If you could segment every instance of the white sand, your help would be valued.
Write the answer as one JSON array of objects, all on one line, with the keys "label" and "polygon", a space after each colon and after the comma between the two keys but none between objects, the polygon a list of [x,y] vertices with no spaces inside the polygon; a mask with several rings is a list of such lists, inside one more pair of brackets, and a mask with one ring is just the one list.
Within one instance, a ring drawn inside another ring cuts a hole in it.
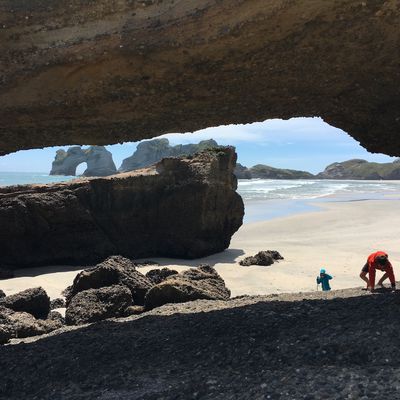
[{"label": "white sand", "polygon": [[[325,268],[334,278],[331,282],[332,289],[337,289],[361,286],[362,282],[358,276],[361,269],[370,253],[377,250],[387,251],[396,273],[400,263],[399,230],[400,200],[368,200],[364,201],[326,203],[317,203],[321,211],[310,212],[263,222],[253,223],[242,226],[232,239],[230,248],[224,252],[201,259],[193,260],[184,260],[151,258],[161,264],[180,271],[202,263],[208,263],[216,268],[232,292],[232,296],[307,291],[317,290],[315,279],[321,267]],[[45,288],[51,298],[58,297],[63,289],[71,283],[79,268],[63,267],[23,269],[17,272],[18,277],[0,282],[0,287],[8,294],[39,285]],[[246,256],[253,255],[261,250],[278,250],[286,259],[269,267],[254,266],[242,267],[237,262]],[[139,269],[144,273],[155,267],[149,266]]]}]

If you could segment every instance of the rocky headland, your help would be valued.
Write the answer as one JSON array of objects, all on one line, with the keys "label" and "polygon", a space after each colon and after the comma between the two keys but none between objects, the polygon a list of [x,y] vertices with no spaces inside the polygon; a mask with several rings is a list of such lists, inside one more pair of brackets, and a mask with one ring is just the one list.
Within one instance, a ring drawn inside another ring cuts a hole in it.
[{"label": "rocky headland", "polygon": [[62,149],[57,150],[55,158],[52,164],[52,168],[49,175],[56,175],[75,176],[77,167],[82,163],[87,163],[87,169],[84,171],[83,176],[106,176],[114,174],[118,171],[113,161],[112,154],[103,146],[91,146],[87,149],[83,149],[79,146],[73,146],[66,151]]},{"label": "rocky headland", "polygon": [[360,159],[354,159],[346,161],[329,164],[324,171],[316,175],[316,178],[321,179],[343,179],[376,180],[400,180],[400,160],[398,159],[391,163],[380,163],[370,162]]},{"label": "rocky headland", "polygon": [[141,314],[78,327],[65,326],[49,334],[25,339],[13,339],[11,345],[0,346],[0,399],[14,400],[26,399],[59,400],[133,398],[138,400],[179,399],[259,400],[263,399],[296,400],[388,399],[397,400],[400,347],[397,333],[400,328],[398,317],[399,293],[384,292],[372,294],[356,288],[324,293],[320,292],[232,298],[228,300],[198,300],[180,304],[168,304]]},{"label": "rocky headland", "polygon": [[152,256],[162,256],[184,258],[195,258],[222,251],[229,246],[231,237],[242,224],[244,209],[241,197],[236,193],[237,181],[233,173],[236,160],[236,155],[233,148],[228,147],[206,151],[186,158],[166,158],[150,168],[103,178],[83,178],[64,183],[41,185],[13,186],[0,188],[0,240],[2,247],[0,254],[0,265],[14,268],[44,265],[71,264],[93,264],[110,255],[117,254],[133,258]]}]

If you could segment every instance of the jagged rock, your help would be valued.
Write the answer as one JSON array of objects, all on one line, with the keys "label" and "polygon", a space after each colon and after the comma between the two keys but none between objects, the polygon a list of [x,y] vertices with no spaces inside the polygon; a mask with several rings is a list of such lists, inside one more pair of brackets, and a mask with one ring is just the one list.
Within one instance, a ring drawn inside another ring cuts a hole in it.
[{"label": "jagged rock", "polygon": [[240,265],[245,266],[257,265],[266,266],[272,265],[275,261],[279,260],[284,259],[280,254],[278,251],[270,250],[266,250],[268,251],[261,251],[254,256],[247,257],[239,262]]},{"label": "jagged rock", "polygon": [[14,277],[14,271],[6,269],[0,268],[0,280],[10,279]]},{"label": "jagged rock", "polygon": [[77,293],[72,299],[67,307],[65,320],[68,325],[78,325],[102,320],[107,318],[123,316],[126,308],[132,305],[132,296],[130,291],[126,286],[115,285],[107,287],[103,287],[98,289],[90,289]]},{"label": "jagged rock", "polygon": [[41,287],[37,287],[35,288],[27,289],[18,293],[7,296],[0,300],[0,305],[8,308],[17,312],[17,311],[26,312],[31,314],[37,318],[41,318],[45,319],[50,311],[50,300],[45,290]]},{"label": "jagged rock", "polygon": [[58,308],[62,308],[66,307],[66,304],[64,299],[62,298],[57,298],[50,301],[50,310],[53,310]]},{"label": "jagged rock", "polygon": [[61,327],[63,325],[58,321],[37,319],[29,313],[25,312],[16,312],[6,307],[0,306],[0,336],[3,336],[3,343],[5,338],[20,338],[45,334]]},{"label": "jagged rock", "polygon": [[110,177],[75,181],[55,184],[0,187],[0,241],[1,245],[0,264],[15,267],[64,264],[93,265],[113,254],[120,254],[134,259],[159,256],[181,258],[198,258],[222,251],[229,246],[231,237],[242,224],[244,210],[242,198],[236,193],[237,181],[233,174],[236,156],[233,148],[227,147],[201,153],[189,158],[168,158],[145,170],[121,174]]},{"label": "jagged rock", "polygon": [[6,297],[6,295],[4,291],[0,289],[0,299]]},{"label": "jagged rock", "polygon": [[87,169],[84,171],[83,176],[106,176],[114,174],[117,172],[115,165],[112,158],[112,154],[102,146],[91,146],[87,149],[83,149],[79,146],[75,146],[70,148],[66,151],[62,149],[57,150],[55,159],[52,164],[52,168],[49,175],[58,175],[75,176],[77,166],[85,161],[87,164]]},{"label": "jagged rock", "polygon": [[230,296],[230,290],[226,288],[224,280],[220,276],[215,269],[207,265],[190,269],[176,275],[171,276],[167,279],[159,284],[152,287],[146,295],[145,300],[145,305],[146,309],[151,309],[169,303],[180,303],[199,299],[220,300],[227,300]]},{"label": "jagged rock", "polygon": [[177,274],[178,274],[178,271],[169,269],[170,268],[163,268],[161,269],[157,269],[151,270],[146,273],[146,277],[150,279],[153,284],[157,284],[160,283],[170,276]]},{"label": "jagged rock", "polygon": [[[2,325],[0,319],[0,344],[4,344],[8,342],[11,338],[12,337],[12,333],[10,329],[6,325]],[[1,310],[0,312],[1,314]]]},{"label": "jagged rock", "polygon": [[351,179],[370,180],[374,179],[391,180],[396,180],[400,179],[400,168],[399,159],[391,163],[383,163],[367,162],[366,160],[356,159],[347,161],[334,163],[327,166],[324,171],[318,174],[316,178],[323,179]]},{"label": "jagged rock", "polygon": [[202,141],[197,144],[193,144],[170,146],[168,139],[162,138],[164,139],[156,139],[139,143],[136,150],[133,155],[123,160],[121,167],[119,169],[120,172],[124,172],[142,168],[149,166],[159,161],[164,158],[169,157],[188,156],[207,149],[220,147],[217,142],[211,139]]},{"label": "jagged rock", "polygon": [[[210,126],[246,123],[268,119],[318,115],[330,124],[346,131],[370,151],[399,156],[399,74],[398,29],[394,27],[400,15],[397,0],[377,1],[241,1],[223,0],[179,2],[173,0],[153,1],[103,1],[47,2],[35,8],[28,2],[2,1],[0,16],[2,39],[0,43],[1,86],[0,97],[0,154],[23,149],[58,145],[67,143],[106,144],[150,138],[167,132],[190,132]],[[279,140],[280,131],[273,135]]]},{"label": "jagged rock", "polygon": [[115,285],[125,285],[131,292],[133,301],[135,305],[140,305],[144,304],[144,297],[147,292],[153,285],[152,281],[135,269],[135,263],[126,258],[119,256],[112,256],[107,259],[93,268],[87,269],[79,273],[75,278],[66,299],[67,306],[73,297],[78,293],[88,289],[93,289]]}]

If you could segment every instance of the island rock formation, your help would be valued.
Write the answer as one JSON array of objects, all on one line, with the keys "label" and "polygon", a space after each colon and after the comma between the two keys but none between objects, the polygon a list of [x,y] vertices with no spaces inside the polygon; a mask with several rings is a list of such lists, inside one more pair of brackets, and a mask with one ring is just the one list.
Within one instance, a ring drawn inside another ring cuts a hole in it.
[{"label": "island rock formation", "polygon": [[211,139],[202,141],[197,144],[193,144],[170,146],[168,139],[162,138],[164,139],[156,139],[149,141],[145,141],[138,144],[137,148],[133,155],[123,160],[121,167],[119,169],[120,172],[125,172],[146,167],[155,163],[166,157],[174,157],[187,155],[191,155],[209,148],[216,148],[220,147],[216,141]]},{"label": "island rock formation", "polygon": [[110,152],[103,146],[91,146],[87,149],[83,149],[79,146],[73,146],[66,151],[62,149],[57,150],[55,159],[52,164],[50,175],[56,175],[75,176],[78,165],[86,161],[87,165],[87,169],[84,171],[83,176],[106,176],[114,174],[117,172],[116,167],[113,161],[111,152]]},{"label": "island rock formation", "polygon": [[238,179],[303,179],[313,179],[316,177],[314,175],[308,172],[288,169],[281,169],[261,164],[258,164],[250,168],[248,168],[240,164],[237,164],[234,172]]},{"label": "island rock formation", "polygon": [[236,192],[237,180],[233,173],[236,157],[234,149],[227,147],[207,151],[188,158],[166,158],[150,168],[103,178],[83,178],[68,182],[43,185],[12,186],[0,188],[0,240],[1,246],[0,265],[11,267],[64,264],[93,264],[113,254],[118,254],[132,258],[155,256],[186,258],[197,258],[224,250],[229,246],[231,236],[241,226],[244,213],[243,201]]},{"label": "island rock formation", "polygon": [[262,121],[272,118],[308,117],[319,116],[330,124],[347,132],[370,151],[400,156],[400,94],[399,53],[400,31],[398,27],[400,8],[398,0],[357,1],[353,0],[322,1],[286,0],[217,0],[75,1],[0,1],[0,154],[31,148],[71,144],[102,145],[145,139],[172,132],[189,132],[212,126]]},{"label": "island rock formation", "polygon": [[366,180],[374,180],[378,179],[387,180],[400,180],[400,160],[398,159],[391,163],[380,163],[370,162],[360,159],[353,159],[343,162],[337,162],[329,165],[323,172],[319,173],[316,177],[320,179],[343,179]]}]

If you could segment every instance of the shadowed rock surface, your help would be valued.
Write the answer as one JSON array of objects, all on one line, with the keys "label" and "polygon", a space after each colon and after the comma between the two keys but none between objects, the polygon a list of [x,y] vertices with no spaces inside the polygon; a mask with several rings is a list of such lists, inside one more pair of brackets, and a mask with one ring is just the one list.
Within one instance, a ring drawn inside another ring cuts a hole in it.
[{"label": "shadowed rock surface", "polygon": [[284,259],[280,254],[278,251],[270,250],[266,250],[268,251],[262,251],[258,252],[255,256],[246,257],[238,263],[243,266],[259,265],[263,266],[267,266],[271,265],[276,261]]},{"label": "shadowed rock surface", "polygon": [[146,309],[151,309],[169,303],[181,303],[199,299],[218,300],[227,300],[230,296],[230,290],[226,288],[224,280],[220,276],[215,269],[207,265],[196,268],[192,268],[179,274],[172,275],[160,283],[152,287],[147,293],[145,299],[145,305]]},{"label": "shadowed rock surface", "polygon": [[273,118],[287,118],[301,116],[320,116],[330,124],[346,131],[369,150],[399,156],[400,148],[398,111],[400,107],[399,46],[400,33],[398,23],[400,12],[397,0],[360,1],[356,0],[317,1],[293,0],[196,0],[190,1],[160,0],[111,2],[106,0],[88,2],[78,1],[36,2],[3,0],[0,5],[0,154],[28,148],[76,143],[102,145],[148,138],[171,132],[189,132],[210,126],[233,123],[246,123]]},{"label": "shadowed rock surface", "polygon": [[62,149],[57,150],[55,159],[52,164],[52,168],[49,175],[58,175],[75,176],[77,166],[85,161],[87,164],[87,169],[84,171],[83,176],[106,176],[114,174],[118,171],[117,170],[112,158],[112,154],[104,146],[91,146],[87,149],[83,149],[79,146],[75,146],[70,148],[66,151]]},{"label": "shadowed rock surface", "polygon": [[327,166],[325,170],[317,175],[316,177],[322,179],[354,179],[367,180],[371,179],[396,180],[400,180],[400,160],[398,159],[391,163],[375,163],[360,159],[354,159],[346,161],[334,163]]},{"label": "shadowed rock surface", "polygon": [[6,307],[0,306],[0,343],[6,343],[12,338],[22,338],[40,335],[50,332],[59,328],[63,325],[62,321],[59,319],[37,319],[29,313],[25,312],[16,312]]},{"label": "shadowed rock surface", "polygon": [[216,141],[211,139],[202,141],[197,144],[192,144],[182,145],[182,144],[171,146],[168,139],[163,138],[139,143],[135,152],[133,155],[123,160],[121,167],[119,169],[120,172],[125,172],[146,167],[160,161],[162,159],[168,157],[175,157],[194,154],[210,148],[216,148],[220,147]]},{"label": "shadowed rock surface", "polygon": [[81,179],[59,184],[15,186],[0,188],[0,241],[1,245],[0,264],[16,267],[40,265],[73,264],[94,264],[113,254],[118,254],[135,259],[152,256],[161,256],[183,258],[197,258],[221,251],[228,247],[232,236],[242,224],[244,209],[242,198],[236,193],[237,181],[233,173],[236,155],[233,148],[226,148],[204,152],[189,158],[167,158],[151,168],[104,178]]},{"label": "shadowed rock surface", "polygon": [[181,304],[170,304],[120,322],[107,321],[79,329],[63,328],[38,340],[31,338],[20,344],[0,347],[0,398],[5,400],[38,399],[44,400],[113,399],[130,398],[139,400],[178,399],[234,400],[289,399],[303,400],[382,399],[397,400],[400,368],[400,340],[397,333],[400,329],[398,314],[400,298],[398,294],[385,293],[372,295],[360,289],[349,289],[327,293],[321,292],[235,298],[227,301],[210,301],[202,300]]},{"label": "shadowed rock surface", "polygon": [[169,277],[169,276],[178,274],[178,271],[167,268],[163,268],[161,269],[157,269],[151,270],[146,273],[146,277],[151,280],[152,284],[156,284],[160,283]]},{"label": "shadowed rock surface", "polygon": [[50,309],[53,310],[57,308],[64,308],[66,306],[65,301],[63,298],[57,298],[50,301]]},{"label": "shadowed rock surface", "polygon": [[119,256],[112,256],[107,259],[93,268],[87,269],[81,272],[75,277],[72,285],[68,291],[66,298],[67,306],[73,297],[78,293],[88,289],[95,289],[108,286],[117,285],[125,286],[130,290],[134,305],[143,305],[145,294],[153,285],[152,281],[148,279],[145,275],[136,270],[134,262],[126,258]]},{"label": "shadowed rock surface", "polygon": [[41,318],[45,319],[50,311],[50,300],[45,290],[41,287],[27,289],[18,293],[7,296],[0,300],[0,306],[6,307],[15,311],[19,311],[26,312],[31,314],[37,318]]},{"label": "shadowed rock surface", "polygon": [[118,285],[108,286],[97,289],[90,289],[80,292],[73,297],[66,309],[65,320],[68,325],[78,325],[98,321],[109,318],[122,316],[127,308],[132,305],[132,296],[130,291],[126,286]]}]

